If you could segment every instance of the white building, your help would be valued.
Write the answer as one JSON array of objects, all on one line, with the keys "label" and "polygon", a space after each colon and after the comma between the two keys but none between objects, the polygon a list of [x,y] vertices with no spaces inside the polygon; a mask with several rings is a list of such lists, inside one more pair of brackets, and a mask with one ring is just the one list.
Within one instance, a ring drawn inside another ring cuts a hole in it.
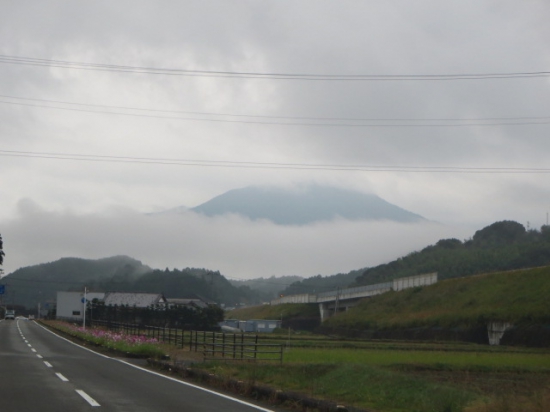
[{"label": "white building", "polygon": [[[84,312],[84,292],[57,292],[57,300],[56,319],[82,321]],[[86,294],[86,298],[90,303],[93,299],[104,300],[105,293],[90,292]]]}]

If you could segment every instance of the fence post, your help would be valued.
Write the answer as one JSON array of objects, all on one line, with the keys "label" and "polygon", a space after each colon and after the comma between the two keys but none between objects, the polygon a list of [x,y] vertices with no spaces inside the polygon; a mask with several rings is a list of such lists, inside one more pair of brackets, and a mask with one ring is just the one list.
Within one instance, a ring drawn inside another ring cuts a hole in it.
[{"label": "fence post", "polygon": [[244,333],[241,333],[241,360],[245,359],[244,358]]},{"label": "fence post", "polygon": [[254,356],[254,360],[255,359],[257,358],[258,344],[258,335],[256,335],[255,338]]}]

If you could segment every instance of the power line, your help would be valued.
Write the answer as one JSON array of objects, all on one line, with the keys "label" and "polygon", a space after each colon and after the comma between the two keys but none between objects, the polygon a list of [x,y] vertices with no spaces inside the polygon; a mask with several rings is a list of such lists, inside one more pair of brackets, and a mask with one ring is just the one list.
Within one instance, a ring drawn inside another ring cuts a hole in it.
[{"label": "power line", "polygon": [[[19,106],[33,107],[80,112],[161,119],[225,123],[238,123],[262,125],[299,126],[336,127],[383,128],[390,128],[445,127],[503,126],[546,125],[550,124],[550,117],[546,116],[516,117],[470,118],[465,119],[455,118],[427,118],[423,119],[403,118],[337,118],[268,116],[246,115],[238,115],[219,113],[193,112],[136,108],[121,106],[113,106],[66,102],[49,100],[14,97],[0,95],[0,97],[38,101],[60,104],[103,108],[169,113],[182,113],[209,116],[241,117],[278,119],[293,120],[291,122],[219,119],[173,116],[165,116],[137,113],[117,112],[109,110],[94,110],[69,107],[63,107],[30,103],[12,102],[0,99],[0,103]],[[341,122],[346,121],[367,122],[371,123],[317,123],[295,122],[295,120],[307,120]],[[441,122],[439,123],[398,123],[407,121],[412,122]],[[459,123],[447,123],[453,121]]]},{"label": "power line", "polygon": [[239,117],[296,120],[340,121],[394,121],[398,122],[409,121],[477,121],[532,120],[539,120],[550,119],[550,116],[528,116],[506,117],[491,117],[453,118],[379,118],[335,117],[319,117],[297,116],[281,116],[259,115],[242,114],[211,112],[204,112],[160,109],[131,107],[132,106],[125,106],[105,105],[55,100],[24,97],[0,94],[0,98],[3,98],[51,103],[80,106],[102,108],[131,110],[149,112],[155,112],[179,114],[188,114],[210,116]]},{"label": "power line", "polygon": [[371,172],[396,172],[419,173],[455,173],[500,174],[545,174],[550,173],[550,168],[475,167],[447,166],[427,166],[359,165],[331,164],[285,163],[203,160],[121,156],[107,156],[97,155],[22,151],[0,150],[0,156],[9,157],[18,157],[77,161],[123,163],[134,163],[141,164],[203,167],[266,169],[307,170],[342,171]]},{"label": "power line", "polygon": [[171,68],[166,68],[135,66],[82,62],[7,55],[0,55],[0,63],[22,65],[101,71],[162,75],[204,77],[240,78],[251,79],[299,80],[318,81],[433,81],[466,80],[501,79],[546,77],[550,76],[550,71],[520,72],[485,73],[432,74],[330,74],[296,73],[254,72],[224,71],[195,70]]}]

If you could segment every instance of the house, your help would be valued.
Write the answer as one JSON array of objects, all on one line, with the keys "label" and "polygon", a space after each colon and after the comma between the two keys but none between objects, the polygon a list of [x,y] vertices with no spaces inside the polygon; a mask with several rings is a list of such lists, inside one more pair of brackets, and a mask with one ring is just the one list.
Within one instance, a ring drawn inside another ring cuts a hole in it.
[{"label": "house", "polygon": [[[75,321],[82,321],[84,314],[84,292],[69,292],[57,291],[56,312],[56,319]],[[89,292],[85,295],[88,302],[94,299],[102,300],[106,293],[94,292]]]},{"label": "house", "polygon": [[185,299],[177,298],[167,298],[167,305],[169,308],[184,307],[194,309],[198,308],[202,309],[206,308],[210,305],[203,300],[198,298]]},{"label": "house", "polygon": [[105,306],[126,306],[140,308],[146,308],[159,305],[164,307],[167,302],[163,294],[157,293],[126,292],[125,292],[106,292],[104,299]]}]

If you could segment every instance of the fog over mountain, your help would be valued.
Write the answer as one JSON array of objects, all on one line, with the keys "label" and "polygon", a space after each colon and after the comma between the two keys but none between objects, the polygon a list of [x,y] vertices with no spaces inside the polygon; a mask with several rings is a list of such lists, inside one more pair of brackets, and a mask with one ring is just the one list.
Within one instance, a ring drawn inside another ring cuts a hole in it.
[{"label": "fog over mountain", "polygon": [[315,185],[309,185],[294,189],[288,189],[273,187],[262,187],[254,186],[230,190],[190,210],[209,216],[236,214],[255,220],[265,219],[280,225],[305,225],[316,222],[332,220],[338,218],[350,220],[386,220],[405,223],[424,221],[423,217],[392,204],[375,195],[339,188]]}]

